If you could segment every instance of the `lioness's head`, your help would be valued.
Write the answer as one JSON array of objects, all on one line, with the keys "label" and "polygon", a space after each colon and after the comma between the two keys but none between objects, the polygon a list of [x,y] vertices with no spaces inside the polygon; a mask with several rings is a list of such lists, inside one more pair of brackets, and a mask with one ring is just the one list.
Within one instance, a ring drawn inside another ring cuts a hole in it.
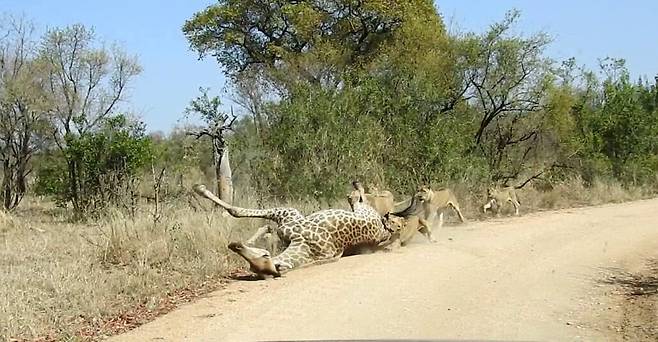
[{"label": "lioness's head", "polygon": [[376,184],[372,183],[369,183],[366,189],[367,189],[368,193],[374,194],[375,193],[379,192],[379,188]]},{"label": "lioness's head", "polygon": [[487,190],[487,198],[492,198],[497,194],[497,190],[493,187],[489,187]]},{"label": "lioness's head", "polygon": [[260,275],[269,275],[277,277],[281,275],[272,261],[270,253],[266,250],[247,246],[240,242],[232,242],[227,246],[230,250],[238,254],[246,260],[250,265],[251,271]]},{"label": "lioness's head", "polygon": [[419,186],[415,195],[415,197],[419,199],[421,201],[426,201],[430,200],[432,195],[432,191],[430,187],[428,185],[424,184]]}]

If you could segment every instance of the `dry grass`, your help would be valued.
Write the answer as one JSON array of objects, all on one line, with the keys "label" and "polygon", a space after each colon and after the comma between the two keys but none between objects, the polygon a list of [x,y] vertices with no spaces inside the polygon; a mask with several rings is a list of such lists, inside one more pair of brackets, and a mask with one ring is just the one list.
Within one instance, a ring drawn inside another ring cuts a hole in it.
[{"label": "dry grass", "polygon": [[5,231],[13,227],[14,225],[14,221],[12,217],[7,213],[4,210],[0,209],[0,233]]},{"label": "dry grass", "polygon": [[241,239],[253,232],[260,222],[256,220],[237,220],[231,217],[223,217],[220,210],[194,212],[187,206],[165,205],[164,214],[156,224],[148,210],[139,213],[133,218],[116,211],[96,224],[68,223],[66,214],[45,203],[27,200],[13,216],[11,226],[3,224],[11,220],[4,214],[0,232],[2,247],[0,251],[0,267],[3,275],[0,281],[0,340],[20,337],[30,339],[47,336],[59,339],[75,336],[85,326],[128,311],[140,304],[155,311],[166,299],[167,293],[177,289],[193,288],[209,281],[216,281],[231,269],[244,264],[232,253],[228,253],[227,242],[233,239]]},{"label": "dry grass", "polygon": [[[48,336],[53,339],[79,339],[88,334],[89,326],[100,326],[111,317],[126,316],[138,306],[143,312],[155,312],[172,303],[171,295],[177,291],[189,291],[217,283],[232,269],[245,266],[243,262],[226,248],[228,240],[243,239],[263,223],[258,220],[239,220],[221,215],[221,211],[192,211],[188,205],[165,204],[162,216],[156,224],[149,210],[142,210],[134,218],[115,211],[99,222],[84,224],[68,222],[66,213],[48,204],[28,199],[15,214],[0,216],[0,236],[2,240],[0,251],[0,269],[3,275],[0,281],[0,339],[20,338],[31,339]],[[629,200],[644,197],[649,193],[640,189],[625,189],[617,185],[601,183],[585,189],[578,180],[556,186],[551,191],[541,191],[530,188],[521,190],[522,214],[531,211]],[[456,185],[455,190],[460,200],[464,214],[469,219],[482,219],[481,206],[484,202],[484,190],[472,193]],[[292,205],[307,213],[320,209],[318,203],[299,203]],[[332,207],[348,208],[347,201],[339,199]],[[249,207],[256,202],[249,199],[237,201]],[[98,338],[98,331],[90,333]]]}]

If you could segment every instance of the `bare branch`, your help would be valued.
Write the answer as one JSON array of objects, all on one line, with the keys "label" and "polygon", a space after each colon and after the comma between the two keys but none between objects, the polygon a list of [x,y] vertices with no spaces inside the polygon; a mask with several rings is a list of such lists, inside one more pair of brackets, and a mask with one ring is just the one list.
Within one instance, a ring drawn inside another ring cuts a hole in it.
[{"label": "bare branch", "polygon": [[204,136],[207,136],[214,139],[216,136],[208,131],[207,129],[205,129],[195,132],[186,132],[186,135],[188,135],[196,137],[196,139],[199,139]]}]

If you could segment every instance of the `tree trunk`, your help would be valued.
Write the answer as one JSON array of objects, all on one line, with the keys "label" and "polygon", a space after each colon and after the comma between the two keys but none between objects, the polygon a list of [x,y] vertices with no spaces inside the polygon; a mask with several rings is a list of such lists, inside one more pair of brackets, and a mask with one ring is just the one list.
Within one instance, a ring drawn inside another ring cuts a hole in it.
[{"label": "tree trunk", "polygon": [[79,200],[78,185],[78,176],[76,166],[76,161],[68,159],[67,163],[68,167],[68,173],[69,177],[68,182],[70,194],[69,195],[75,211],[76,213],[80,213],[81,209]]},{"label": "tree trunk", "polygon": [[11,182],[12,176],[10,173],[11,171],[9,165],[9,160],[8,158],[3,161],[3,179],[2,190],[3,206],[5,210],[11,209],[11,197],[12,193],[11,188]]},{"label": "tree trunk", "polygon": [[233,202],[233,194],[232,173],[229,160],[229,154],[228,147],[224,146],[217,154],[219,157],[219,159],[215,166],[216,166],[217,193],[222,200],[230,204]]}]

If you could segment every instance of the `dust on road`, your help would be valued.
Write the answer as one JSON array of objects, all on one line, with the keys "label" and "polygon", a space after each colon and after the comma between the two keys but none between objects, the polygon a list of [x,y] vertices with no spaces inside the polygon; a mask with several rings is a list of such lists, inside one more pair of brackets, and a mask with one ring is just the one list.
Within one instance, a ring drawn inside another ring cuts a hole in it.
[{"label": "dust on road", "polygon": [[446,339],[571,341],[576,340],[620,340],[624,337],[613,328],[624,312],[611,285],[602,282],[612,271],[641,263],[648,258],[658,255],[658,199],[620,204],[547,212],[446,227],[435,234],[439,242],[432,245],[420,237],[407,247],[395,252],[346,257],[337,262],[291,272],[281,279],[264,281],[239,281],[130,332],[110,339],[114,341],[238,341],[318,339]]}]

